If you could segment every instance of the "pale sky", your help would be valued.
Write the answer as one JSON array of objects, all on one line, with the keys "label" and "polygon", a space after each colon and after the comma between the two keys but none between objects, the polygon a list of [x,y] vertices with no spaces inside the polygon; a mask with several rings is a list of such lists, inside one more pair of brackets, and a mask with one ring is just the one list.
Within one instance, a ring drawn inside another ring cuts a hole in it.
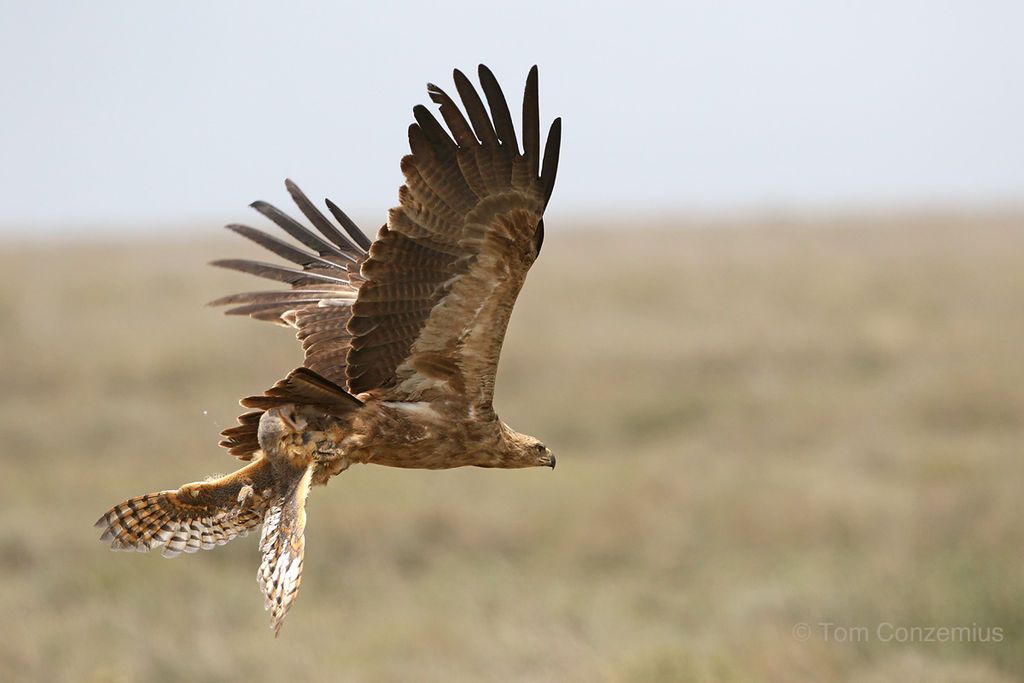
[{"label": "pale sky", "polygon": [[451,68],[473,71],[480,61],[492,66],[515,112],[529,66],[539,64],[542,119],[563,116],[562,165],[549,213],[564,216],[630,211],[795,209],[887,205],[1022,203],[1024,191],[1024,3],[938,0],[616,3],[521,0],[510,2],[287,2],[216,0],[212,2],[4,2],[1,31],[0,234],[85,235],[88,228],[148,234],[182,223],[215,229],[225,221],[261,222],[246,204],[257,198],[288,205],[283,179],[291,176],[316,201],[329,195],[373,233],[395,202],[412,105],[425,103],[428,80],[452,91]]}]

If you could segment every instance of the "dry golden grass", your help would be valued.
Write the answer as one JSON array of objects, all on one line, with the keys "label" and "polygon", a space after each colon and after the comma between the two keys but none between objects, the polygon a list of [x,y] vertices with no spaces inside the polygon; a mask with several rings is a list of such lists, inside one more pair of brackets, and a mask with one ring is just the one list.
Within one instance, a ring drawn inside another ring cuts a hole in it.
[{"label": "dry golden grass", "polygon": [[[925,218],[821,225],[737,225],[695,230],[567,231],[554,226],[513,318],[498,384],[498,410],[506,421],[545,440],[559,456],[558,470],[421,472],[357,466],[311,496],[303,590],[277,641],[268,628],[255,580],[258,557],[253,537],[179,560],[106,551],[91,524],[111,503],[232,469],[236,463],[216,446],[218,430],[234,422],[237,398],[266,388],[299,361],[291,333],[199,307],[206,300],[253,285],[250,279],[203,266],[210,257],[251,253],[238,243],[3,247],[0,303],[1,583],[0,680],[264,680],[443,681],[912,680],[1004,681],[1024,670],[1024,496],[1024,218]],[[1002,642],[884,642],[882,625],[1000,629]],[[826,637],[824,623],[868,629],[858,643]],[[793,637],[799,623],[811,626],[807,641]]]}]

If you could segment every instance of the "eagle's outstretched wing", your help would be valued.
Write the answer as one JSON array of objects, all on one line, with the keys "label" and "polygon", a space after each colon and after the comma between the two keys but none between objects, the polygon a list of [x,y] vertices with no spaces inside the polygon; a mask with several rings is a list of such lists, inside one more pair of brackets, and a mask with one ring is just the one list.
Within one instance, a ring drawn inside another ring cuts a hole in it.
[{"label": "eagle's outstretched wing", "polygon": [[407,182],[400,189],[400,205],[390,211],[388,223],[380,232],[360,270],[364,278],[347,328],[353,334],[347,365],[348,387],[354,393],[378,389],[385,397],[398,400],[426,400],[461,395],[471,404],[490,409],[495,371],[509,316],[528,270],[539,252],[543,235],[542,215],[554,184],[560,138],[560,119],[556,119],[549,130],[542,164],[536,66],[529,72],[523,100],[523,151],[519,147],[508,106],[493,73],[481,64],[479,76],[490,114],[467,77],[456,69],[454,79],[469,121],[445,92],[431,84],[427,88],[450,132],[450,136],[424,106],[413,108],[416,121],[408,130],[412,154],[403,158],[401,166]]},{"label": "eagle's outstretched wing", "polygon": [[[289,180],[286,187],[319,235],[264,202],[252,205],[312,252],[246,226],[227,226],[301,268],[238,259],[215,261],[216,265],[288,283],[290,290],[245,293],[219,299],[211,305],[234,305],[228,312],[294,326],[305,351],[304,365],[353,394],[376,390],[382,397],[397,400],[429,400],[446,396],[460,396],[473,405],[489,410],[499,353],[511,311],[527,272],[539,252],[543,236],[542,216],[555,180],[560,140],[560,118],[553,121],[541,156],[536,66],[528,74],[524,96],[521,152],[507,103],[492,72],[481,64],[479,75],[487,107],[465,74],[455,70],[454,79],[469,121],[445,92],[429,84],[430,98],[439,105],[447,132],[423,105],[413,109],[416,122],[409,127],[410,154],[401,163],[406,180],[399,193],[400,201],[372,245],[345,214],[328,200],[328,208],[348,235],[341,233]],[[241,425],[226,431],[224,444],[242,458],[252,451],[259,412],[241,416]]]},{"label": "eagle's outstretched wing", "polygon": [[[228,296],[212,301],[209,305],[229,305],[228,315],[247,315],[255,319],[294,327],[305,353],[304,365],[343,391],[347,385],[346,366],[351,337],[347,328],[358,289],[364,281],[358,269],[366,259],[370,241],[348,216],[328,199],[327,206],[344,231],[340,230],[320,212],[291,180],[286,180],[286,188],[302,212],[317,229],[318,235],[275,207],[261,200],[250,205],[311,251],[303,249],[255,228],[234,224],[227,227],[301,268],[241,259],[214,260],[213,265],[239,271],[290,284],[292,289],[248,292]],[[221,444],[241,460],[250,460],[259,448],[257,433],[264,406],[250,405],[261,409],[241,415],[236,426],[223,430]],[[295,396],[297,403],[310,403],[301,396]],[[254,403],[254,396],[242,402]]]},{"label": "eagle's outstretched wing", "polygon": [[318,230],[318,235],[275,207],[263,201],[254,202],[252,206],[312,252],[306,250],[259,230],[243,225],[233,224],[226,227],[301,268],[241,259],[225,259],[214,261],[211,265],[240,271],[289,284],[292,289],[249,292],[228,296],[212,301],[209,305],[231,305],[226,314],[243,315],[296,328],[305,353],[304,366],[344,388],[347,383],[345,371],[350,338],[346,328],[351,315],[351,306],[363,281],[359,268],[366,259],[370,241],[348,216],[328,199],[327,206],[343,229],[344,234],[325,216],[312,203],[291,180],[286,180],[286,188],[302,212]]}]

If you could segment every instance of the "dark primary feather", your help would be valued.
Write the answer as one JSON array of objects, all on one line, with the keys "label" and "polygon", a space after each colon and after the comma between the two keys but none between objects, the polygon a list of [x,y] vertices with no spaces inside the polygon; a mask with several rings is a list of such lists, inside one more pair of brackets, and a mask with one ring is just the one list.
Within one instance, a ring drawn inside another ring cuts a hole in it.
[{"label": "dark primary feather", "polygon": [[341,209],[329,199],[324,200],[331,213],[362,252],[366,252],[371,246],[371,241]]},{"label": "dark primary feather", "polygon": [[[296,286],[330,283],[339,284],[347,287],[349,282],[343,277],[344,271],[339,268],[337,275],[309,270],[300,270],[275,264],[239,259],[221,259],[210,263],[215,266],[230,269],[284,282]],[[210,303],[210,305],[219,305],[218,300]]]},{"label": "dark primary feather", "polygon": [[455,68],[453,75],[457,90],[471,122],[477,138],[484,147],[497,145],[498,140],[488,114],[479,95],[469,79],[459,70]]},{"label": "dark primary feather", "polygon": [[493,118],[495,130],[500,141],[515,148],[518,144],[510,112],[507,103],[498,83],[492,72],[485,66],[481,64],[478,70],[479,78]]},{"label": "dark primary feather", "polygon": [[231,224],[226,227],[287,260],[306,268],[312,268],[317,267],[330,269],[336,267],[336,263],[302,250],[280,239],[261,231],[247,226],[236,224]]},{"label": "dark primary feather", "polygon": [[465,148],[477,144],[477,139],[462,113],[448,95],[436,85],[428,84],[428,93],[433,102],[439,105],[439,109],[445,122],[459,146]]},{"label": "dark primary feather", "polygon": [[540,158],[540,127],[538,85],[538,69],[534,65],[529,72],[524,92],[522,112],[523,120],[523,151],[531,176],[538,177],[538,162]]},{"label": "dark primary feather", "polygon": [[451,157],[457,148],[456,144],[424,105],[416,105],[413,110],[415,120],[438,156]]},{"label": "dark primary feather", "polygon": [[544,190],[544,201],[545,207],[553,191],[558,164],[561,132],[561,117],[554,120],[550,128],[546,141],[540,180]]},{"label": "dark primary feather", "polygon": [[352,261],[354,257],[346,253],[348,243],[332,245],[307,229],[300,223],[272,205],[262,201],[255,201],[250,206],[268,218],[294,238],[304,245],[322,256],[332,254],[345,261]]},{"label": "dark primary feather", "polygon": [[[285,179],[286,188],[304,216],[329,240],[335,245],[340,248],[346,258],[350,261],[355,261],[365,252],[365,248],[360,248],[339,231],[334,226],[309,200],[296,184],[289,179]],[[356,234],[362,235],[361,231],[352,224]],[[333,245],[327,245],[327,249],[333,249]]]}]

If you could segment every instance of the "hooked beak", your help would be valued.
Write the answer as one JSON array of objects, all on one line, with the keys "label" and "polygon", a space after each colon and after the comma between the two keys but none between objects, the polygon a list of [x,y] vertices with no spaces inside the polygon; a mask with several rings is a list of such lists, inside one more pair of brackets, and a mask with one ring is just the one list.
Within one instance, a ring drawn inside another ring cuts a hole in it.
[{"label": "hooked beak", "polygon": [[556,458],[554,454],[549,450],[547,450],[547,454],[548,464],[553,471],[556,465]]}]

